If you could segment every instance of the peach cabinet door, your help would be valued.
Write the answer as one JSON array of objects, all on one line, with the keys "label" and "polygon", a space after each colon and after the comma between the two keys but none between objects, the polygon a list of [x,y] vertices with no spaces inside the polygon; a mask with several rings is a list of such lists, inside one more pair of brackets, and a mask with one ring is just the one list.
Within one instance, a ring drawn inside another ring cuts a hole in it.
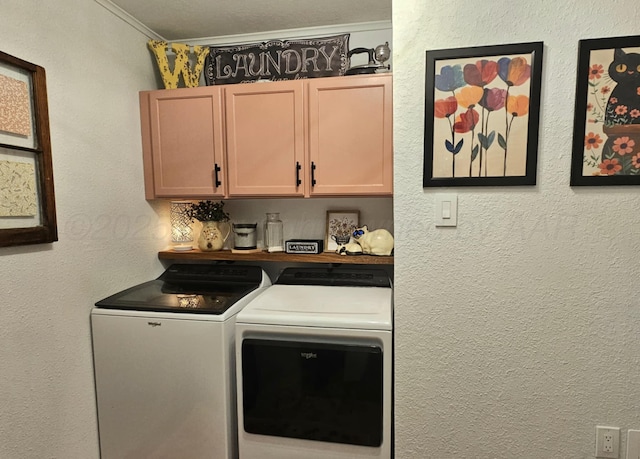
[{"label": "peach cabinet door", "polygon": [[153,180],[153,188],[146,186],[147,199],[154,198],[174,197],[185,198],[194,197],[225,196],[226,187],[222,119],[221,92],[219,88],[209,87],[200,87],[153,91],[141,93],[141,111],[148,110],[148,128],[145,129],[145,116],[143,112],[143,146],[145,162],[145,181]]},{"label": "peach cabinet door", "polygon": [[304,196],[305,166],[303,92],[303,84],[299,81],[276,82],[230,85],[225,86],[226,136],[229,181],[228,188],[229,196]]},{"label": "peach cabinet door", "polygon": [[310,192],[310,196],[327,195],[391,195],[393,191],[392,96],[392,74],[353,76],[308,80],[309,90],[309,148],[311,167],[315,166]]}]

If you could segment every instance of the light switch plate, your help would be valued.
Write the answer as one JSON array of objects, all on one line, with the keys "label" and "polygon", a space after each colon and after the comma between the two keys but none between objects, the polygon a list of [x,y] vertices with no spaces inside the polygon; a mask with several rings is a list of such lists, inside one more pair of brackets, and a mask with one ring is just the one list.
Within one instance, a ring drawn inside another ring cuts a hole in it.
[{"label": "light switch plate", "polygon": [[449,193],[446,194],[442,193],[435,195],[435,226],[439,227],[444,226],[453,227],[457,226],[457,194]]},{"label": "light switch plate", "polygon": [[627,435],[627,446],[626,459],[640,459],[640,430],[633,430],[629,429]]}]

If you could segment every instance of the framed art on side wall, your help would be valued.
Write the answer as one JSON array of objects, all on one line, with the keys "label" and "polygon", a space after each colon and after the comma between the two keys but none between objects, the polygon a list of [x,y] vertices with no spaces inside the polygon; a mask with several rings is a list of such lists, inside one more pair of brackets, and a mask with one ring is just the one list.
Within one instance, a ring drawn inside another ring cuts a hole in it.
[{"label": "framed art on side wall", "polygon": [[426,77],[423,187],[460,186],[536,185],[538,133],[543,42],[426,51]]},{"label": "framed art on side wall", "polygon": [[57,240],[57,230],[54,193],[45,72],[43,68],[4,53],[0,52],[0,247],[53,242]]},{"label": "framed art on side wall", "polygon": [[579,47],[574,121],[573,147],[571,173],[571,186],[608,185],[640,185],[640,36],[624,37],[580,40]]}]

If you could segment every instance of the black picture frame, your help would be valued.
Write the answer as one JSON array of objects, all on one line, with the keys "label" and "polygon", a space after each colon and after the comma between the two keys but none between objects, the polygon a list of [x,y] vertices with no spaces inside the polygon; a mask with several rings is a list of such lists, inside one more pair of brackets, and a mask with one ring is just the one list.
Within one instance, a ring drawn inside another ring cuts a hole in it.
[{"label": "black picture frame", "polygon": [[[581,186],[640,185],[640,94],[635,94],[637,101],[636,108],[632,109],[626,102],[620,101],[616,95],[618,85],[609,74],[609,66],[613,61],[617,50],[640,53],[640,36],[605,38],[579,40],[571,169],[570,186]],[[633,70],[638,75],[640,68]],[[638,122],[630,122],[636,118]]]},{"label": "black picture frame", "polygon": [[[536,185],[538,136],[543,49],[543,42],[523,43],[426,51],[424,154],[423,187],[475,186]],[[500,119],[491,123],[490,115],[498,113]],[[450,97],[455,97],[455,112],[449,113],[453,106]],[[494,128],[500,122],[504,133]],[[507,113],[507,105],[516,111]],[[478,101],[478,87],[482,94]],[[457,141],[454,134],[461,134]]]},{"label": "black picture frame", "polygon": [[[45,69],[41,67],[0,51],[0,71],[4,84],[14,85],[18,89],[4,88],[16,97],[3,103],[13,104],[16,99],[21,100],[17,104],[4,107],[7,113],[14,115],[15,106],[25,112],[17,116],[24,128],[15,128],[2,125],[0,131],[0,159],[4,162],[3,166],[10,171],[12,166],[27,165],[30,169],[29,178],[34,188],[34,215],[24,217],[8,215],[0,215],[0,247],[45,243],[50,243],[58,240],[53,177]],[[15,191],[10,179],[8,183],[0,183],[3,191],[11,197],[22,190]]]}]

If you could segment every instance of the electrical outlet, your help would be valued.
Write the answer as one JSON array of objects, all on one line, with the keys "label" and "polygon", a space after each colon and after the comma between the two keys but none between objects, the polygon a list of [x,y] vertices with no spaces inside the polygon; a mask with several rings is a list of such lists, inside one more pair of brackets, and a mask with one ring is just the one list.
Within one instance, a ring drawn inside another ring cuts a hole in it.
[{"label": "electrical outlet", "polygon": [[620,429],[616,427],[596,426],[596,458],[600,458],[615,459],[619,458]]},{"label": "electrical outlet", "polygon": [[605,433],[604,436],[604,441],[602,447],[603,451],[606,452],[612,453],[614,448],[613,447],[613,434],[609,433]]}]

